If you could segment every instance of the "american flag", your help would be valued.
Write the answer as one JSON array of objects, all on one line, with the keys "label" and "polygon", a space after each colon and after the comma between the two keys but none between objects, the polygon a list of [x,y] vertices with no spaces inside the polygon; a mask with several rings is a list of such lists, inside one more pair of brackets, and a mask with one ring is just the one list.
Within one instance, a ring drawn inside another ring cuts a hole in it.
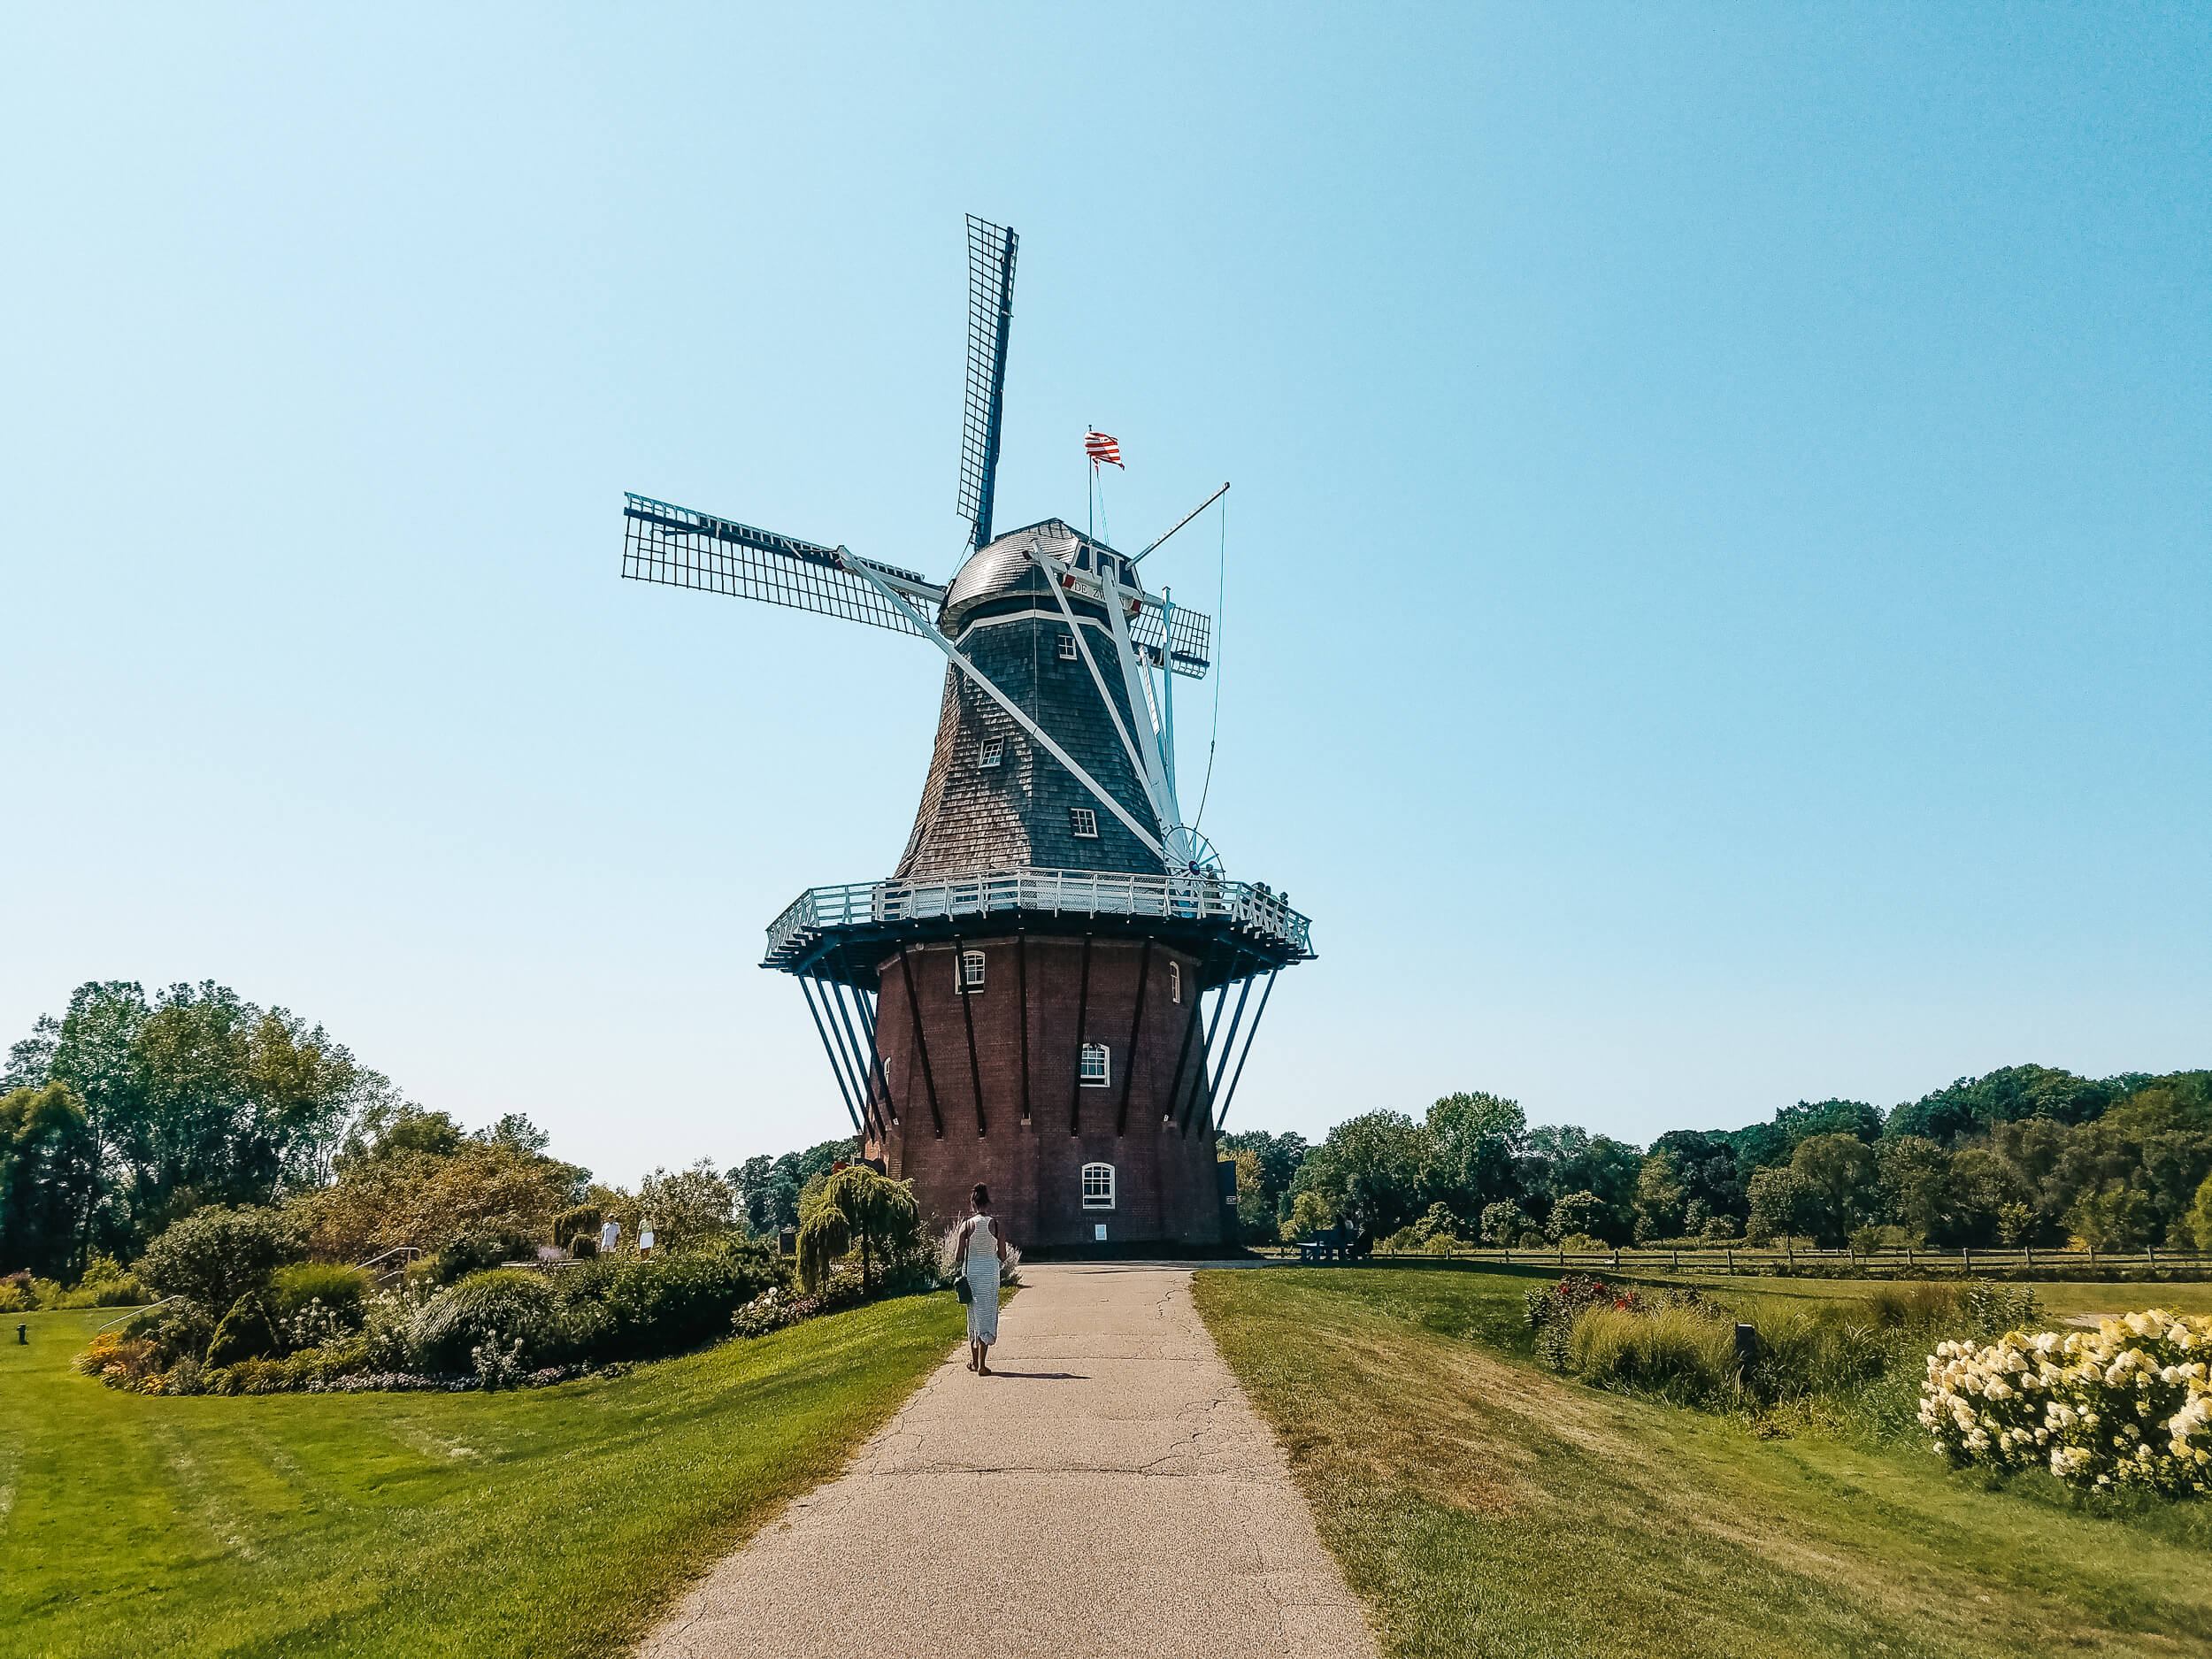
[{"label": "american flag", "polygon": [[1125,470],[1117,439],[1096,430],[1090,430],[1086,433],[1085,446],[1087,455],[1094,465],[1101,463],[1110,464]]}]

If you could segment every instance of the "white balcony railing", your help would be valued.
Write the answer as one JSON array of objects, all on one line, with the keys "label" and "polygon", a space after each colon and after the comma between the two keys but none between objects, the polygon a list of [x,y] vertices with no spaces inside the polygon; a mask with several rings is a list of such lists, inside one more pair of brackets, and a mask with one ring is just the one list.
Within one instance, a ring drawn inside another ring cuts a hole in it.
[{"label": "white balcony railing", "polygon": [[787,958],[814,936],[830,928],[1023,912],[1070,916],[1119,916],[1194,922],[1221,919],[1302,956],[1311,956],[1309,920],[1264,886],[1198,876],[1031,869],[1014,869],[812,888],[801,895],[769,926],[764,966],[785,966]]}]

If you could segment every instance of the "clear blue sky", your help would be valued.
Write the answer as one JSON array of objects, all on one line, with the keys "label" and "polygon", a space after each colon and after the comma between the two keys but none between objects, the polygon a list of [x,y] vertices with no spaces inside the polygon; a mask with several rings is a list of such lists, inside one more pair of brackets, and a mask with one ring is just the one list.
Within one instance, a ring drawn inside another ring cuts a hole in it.
[{"label": "clear blue sky", "polygon": [[[1284,978],[1231,1125],[1302,1129],[1478,1087],[1621,1137],[1752,1121],[1799,1097],[1909,1098],[1957,1076],[2028,1059],[2095,1073],[2212,1064],[2212,12],[2201,8],[956,7],[12,11],[0,29],[8,256],[0,269],[0,601],[9,664],[0,720],[0,1027],[12,1039],[85,978],[215,979],[319,1019],[416,1097],[471,1122],[525,1110],[602,1175],[784,1148],[841,1132],[842,1115],[794,986],[757,968],[763,927],[804,887],[887,873],[910,826],[933,733],[942,662],[916,641],[618,579],[622,491],[638,490],[944,574],[954,561],[967,211],[1021,232],[999,522],[1081,513],[1086,422],[1123,440],[1111,527],[1139,542],[1231,478],[1219,756],[1206,824],[1235,874],[1272,882],[1313,915],[1322,959]],[[1211,610],[1218,530],[1210,518],[1147,566]]]}]

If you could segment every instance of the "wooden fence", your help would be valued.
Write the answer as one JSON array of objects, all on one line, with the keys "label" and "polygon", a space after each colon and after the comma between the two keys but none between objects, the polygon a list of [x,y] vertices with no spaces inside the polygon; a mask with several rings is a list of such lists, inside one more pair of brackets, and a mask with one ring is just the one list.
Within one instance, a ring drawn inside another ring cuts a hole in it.
[{"label": "wooden fence", "polygon": [[[1623,1248],[1601,1252],[1459,1248],[1440,1255],[1420,1250],[1394,1254],[1379,1244],[1367,1261],[1380,1264],[1412,1264],[1436,1262],[1530,1266],[1568,1271],[1655,1271],[1731,1275],[1776,1275],[1804,1271],[1872,1278],[1939,1273],[1971,1277],[2024,1271],[2079,1271],[2093,1278],[2134,1271],[2212,1271],[2212,1254],[2155,1248],[2123,1252],[2021,1248],[1947,1250],[1915,1247],[1863,1253],[1846,1248],[1753,1248],[1736,1247],[1675,1249]],[[1274,1253],[1295,1259],[1295,1246]]]}]

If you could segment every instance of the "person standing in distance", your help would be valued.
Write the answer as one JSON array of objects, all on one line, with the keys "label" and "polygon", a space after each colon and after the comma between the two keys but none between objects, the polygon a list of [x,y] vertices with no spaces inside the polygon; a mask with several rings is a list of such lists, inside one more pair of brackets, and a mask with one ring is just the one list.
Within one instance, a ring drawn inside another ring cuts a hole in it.
[{"label": "person standing in distance", "polygon": [[603,1222],[600,1233],[600,1254],[604,1255],[612,1255],[617,1248],[621,1232],[620,1225],[611,1217]]},{"label": "person standing in distance", "polygon": [[999,1281],[1007,1248],[1003,1230],[998,1219],[990,1213],[987,1188],[978,1183],[972,1191],[974,1213],[963,1225],[955,1252],[969,1281],[968,1332],[971,1352],[968,1368],[980,1376],[991,1375],[987,1366],[987,1349],[996,1340],[999,1312]]}]

